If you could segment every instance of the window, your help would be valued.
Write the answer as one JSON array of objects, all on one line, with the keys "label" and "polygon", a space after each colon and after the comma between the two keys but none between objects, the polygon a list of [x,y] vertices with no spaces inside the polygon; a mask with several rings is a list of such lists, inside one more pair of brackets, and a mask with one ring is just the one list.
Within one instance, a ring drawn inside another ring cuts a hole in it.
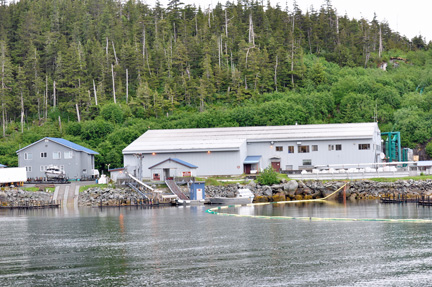
[{"label": "window", "polygon": [[294,153],[294,146],[288,146],[288,153]]},{"label": "window", "polygon": [[359,149],[360,150],[370,150],[370,144],[360,144],[358,145]]},{"label": "window", "polygon": [[312,151],[318,151],[318,145],[312,145]]},{"label": "window", "polygon": [[72,159],[73,155],[73,151],[66,151],[68,152],[64,152],[64,159]]},{"label": "window", "polygon": [[309,146],[298,146],[298,153],[309,153]]},{"label": "window", "polygon": [[283,146],[276,146],[276,151],[278,152],[282,152],[283,150]]},{"label": "window", "polygon": [[26,170],[27,172],[31,172],[32,171],[32,167],[30,166],[26,166]]},{"label": "window", "polygon": [[24,155],[24,159],[27,160],[32,160],[32,153],[25,153]]},{"label": "window", "polygon": [[289,171],[293,170],[293,165],[286,165],[286,170]]},{"label": "window", "polygon": [[47,153],[45,152],[41,152],[40,155],[41,158],[47,158]]},{"label": "window", "polygon": [[335,150],[338,151],[342,150],[342,145],[340,144],[333,145],[331,144],[329,145],[328,146],[328,150],[331,151]]},{"label": "window", "polygon": [[83,169],[83,174],[86,174],[87,172],[87,170],[85,169]]},{"label": "window", "polygon": [[42,165],[40,167],[40,171],[43,172],[46,170],[46,166]]},{"label": "window", "polygon": [[60,165],[59,169],[60,167],[60,171],[64,171],[64,166],[62,165]]},{"label": "window", "polygon": [[53,159],[61,159],[61,152],[53,152]]},{"label": "window", "polygon": [[308,166],[312,165],[312,160],[310,159],[304,159],[303,162],[303,166]]}]

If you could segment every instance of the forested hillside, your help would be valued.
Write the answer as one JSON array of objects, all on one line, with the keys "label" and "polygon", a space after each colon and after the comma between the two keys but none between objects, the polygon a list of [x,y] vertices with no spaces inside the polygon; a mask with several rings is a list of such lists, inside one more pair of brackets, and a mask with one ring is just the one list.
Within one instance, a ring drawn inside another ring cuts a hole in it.
[{"label": "forested hillside", "polygon": [[[391,30],[387,23],[364,19],[353,19],[337,13],[330,1],[324,1],[322,6],[302,12],[294,3],[294,9],[264,5],[256,1],[227,2],[210,9],[181,4],[179,0],[172,0],[166,8],[158,4],[154,7],[135,1],[122,2],[109,0],[24,0],[6,5],[4,0],[0,4],[0,90],[2,130],[0,148],[0,163],[12,166],[17,165],[16,150],[45,136],[63,137],[98,151],[97,168],[122,166],[122,149],[148,129],[229,126],[271,125],[378,121],[382,131],[398,130],[402,132],[403,145],[411,147],[426,144],[432,136],[432,89],[432,54],[421,36],[408,39]],[[388,63],[386,72],[377,67],[383,63]]]}]

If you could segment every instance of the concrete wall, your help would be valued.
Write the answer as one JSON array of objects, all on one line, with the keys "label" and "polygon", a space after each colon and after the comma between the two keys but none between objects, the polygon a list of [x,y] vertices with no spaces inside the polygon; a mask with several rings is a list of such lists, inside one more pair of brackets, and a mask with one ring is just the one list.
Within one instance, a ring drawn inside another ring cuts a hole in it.
[{"label": "concrete wall", "polygon": [[[45,177],[45,171],[41,170],[41,166],[45,167],[51,165],[63,167],[67,177],[71,179],[78,179],[84,176],[89,176],[93,172],[94,166],[94,156],[83,152],[79,152],[49,140],[45,140],[33,145],[18,153],[18,167],[31,167],[31,171],[27,171],[28,178]],[[68,152],[72,150],[72,159],[65,158],[65,152]],[[53,159],[53,154],[58,152],[60,152],[60,159]],[[25,154],[32,154],[32,159],[25,159]],[[41,157],[41,153],[46,153],[47,157]],[[84,169],[86,169],[86,173],[82,173]]]}]

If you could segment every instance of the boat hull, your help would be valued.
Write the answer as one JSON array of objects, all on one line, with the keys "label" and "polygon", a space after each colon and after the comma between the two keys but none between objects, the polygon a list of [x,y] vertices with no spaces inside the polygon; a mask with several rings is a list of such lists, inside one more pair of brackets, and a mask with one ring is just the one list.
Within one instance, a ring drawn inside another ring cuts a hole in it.
[{"label": "boat hull", "polygon": [[214,197],[209,199],[210,204],[215,204],[230,205],[243,204],[247,204],[252,203],[253,199],[253,197],[235,198],[230,198],[216,197]]}]

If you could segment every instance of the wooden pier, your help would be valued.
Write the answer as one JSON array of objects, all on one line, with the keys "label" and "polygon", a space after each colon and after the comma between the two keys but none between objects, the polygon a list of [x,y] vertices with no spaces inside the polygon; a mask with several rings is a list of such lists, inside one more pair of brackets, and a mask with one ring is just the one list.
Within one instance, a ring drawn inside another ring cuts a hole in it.
[{"label": "wooden pier", "polygon": [[415,198],[408,198],[406,194],[394,193],[385,193],[384,195],[380,196],[380,202],[383,203],[400,203],[417,202],[417,199]]},{"label": "wooden pier", "polygon": [[392,193],[386,193],[380,197],[380,202],[385,204],[390,203],[397,203],[401,204],[406,203],[415,203],[422,206],[432,206],[432,197],[423,195],[422,196],[418,196],[414,198],[408,198],[406,194]]},{"label": "wooden pier", "polygon": [[52,201],[48,202],[42,201],[30,201],[28,202],[19,202],[16,204],[11,203],[7,202],[0,202],[0,209],[38,209],[55,208],[59,208],[61,205],[61,201]]},{"label": "wooden pier", "polygon": [[417,202],[418,205],[427,206],[432,206],[432,200],[431,196],[427,196],[421,195],[423,196],[418,197]]}]

